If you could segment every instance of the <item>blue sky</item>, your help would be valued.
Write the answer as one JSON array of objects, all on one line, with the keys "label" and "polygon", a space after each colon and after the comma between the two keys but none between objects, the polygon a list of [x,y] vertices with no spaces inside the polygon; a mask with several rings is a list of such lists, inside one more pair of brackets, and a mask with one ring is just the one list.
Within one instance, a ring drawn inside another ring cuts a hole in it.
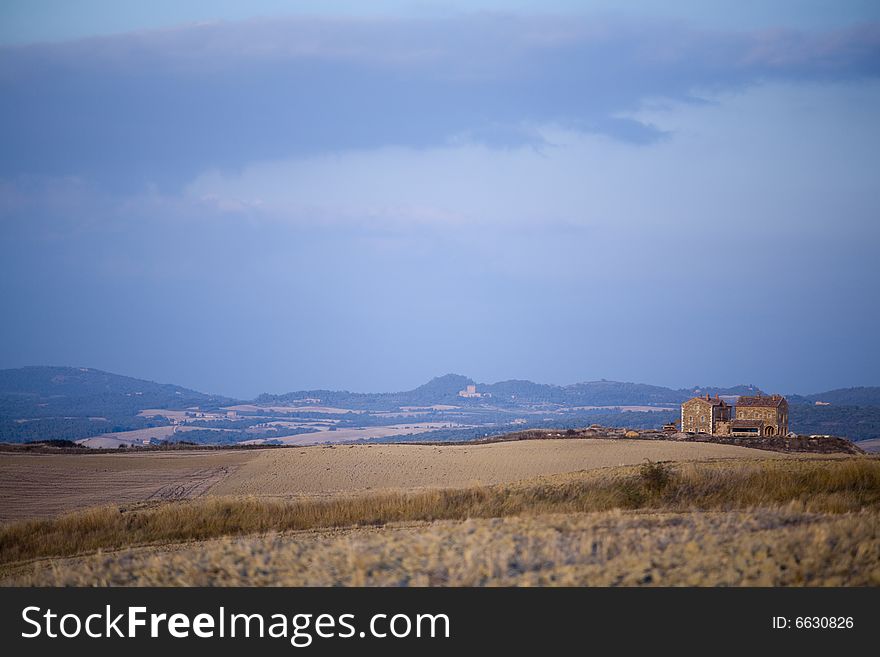
[{"label": "blue sky", "polygon": [[385,17],[440,17],[471,12],[553,13],[566,15],[603,14],[638,17],[663,17],[681,20],[703,27],[750,29],[783,26],[805,29],[825,29],[880,18],[880,6],[872,0],[713,0],[542,0],[431,0],[418,2],[402,0],[324,0],[320,2],[297,0],[156,0],[149,2],[131,0],[7,0],[0,11],[0,43],[22,43],[63,40],[204,22],[231,21],[284,16]]},{"label": "blue sky", "polygon": [[0,368],[42,363],[87,366],[239,396],[308,388],[403,390],[450,370],[487,382],[516,377],[557,384],[605,378],[674,385],[754,383],[781,392],[809,392],[844,386],[879,384],[880,268],[877,263],[880,151],[880,10],[871,2],[553,2],[409,3],[55,2],[6,2],[0,12],[0,181],[2,333]]}]

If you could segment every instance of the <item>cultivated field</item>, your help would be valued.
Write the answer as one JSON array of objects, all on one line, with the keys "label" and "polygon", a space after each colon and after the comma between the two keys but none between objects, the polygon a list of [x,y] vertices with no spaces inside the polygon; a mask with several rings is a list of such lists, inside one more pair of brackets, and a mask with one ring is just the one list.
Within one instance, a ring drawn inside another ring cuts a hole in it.
[{"label": "cultivated field", "polygon": [[170,426],[158,427],[111,433],[107,433],[78,441],[82,445],[92,448],[114,449],[122,445],[127,446],[142,445],[152,439],[160,440],[170,438],[176,431],[178,427]]},{"label": "cultivated field", "polygon": [[644,462],[646,458],[654,461],[731,458],[754,456],[762,458],[792,458],[781,454],[716,444],[626,440],[569,440],[516,441],[475,446],[365,445],[254,450],[147,452],[124,454],[30,454],[0,453],[0,521],[54,516],[60,513],[104,504],[127,504],[148,501],[192,498],[207,495],[296,497],[301,496],[322,496],[389,489],[413,489],[429,487],[456,487],[510,482],[537,476]]},{"label": "cultivated field", "polygon": [[665,441],[582,439],[560,439],[506,442],[478,445],[350,445],[260,451],[240,468],[221,481],[211,490],[212,494],[274,496],[323,495],[387,489],[414,489],[432,487],[456,487],[498,484],[545,475],[641,463],[646,460],[694,460],[753,457],[768,458],[792,458],[789,455],[710,443],[684,443]]},{"label": "cultivated field", "polygon": [[221,452],[195,451],[154,452],[123,454],[33,454],[0,453],[0,521],[29,518],[49,517],[65,512],[101,505],[190,498],[202,495],[224,477],[232,473],[255,454],[247,452],[230,450]]},{"label": "cultivated field", "polygon": [[7,584],[138,585],[362,585],[880,585],[880,459],[860,456],[843,458],[741,459],[610,468],[557,475],[503,485],[363,494],[293,500],[212,497],[124,509],[109,507],[76,513],[51,520],[14,523],[0,527],[0,582]]},{"label": "cultivated field", "polygon": [[120,432],[107,433],[76,441],[81,445],[88,448],[105,449],[115,449],[121,446],[126,447],[142,446],[149,443],[151,439],[160,440],[166,440],[177,434],[179,439],[185,439],[185,432],[200,430],[221,433],[230,430],[215,428],[207,428],[191,426],[163,426]]},{"label": "cultivated field", "polygon": [[445,422],[424,422],[393,425],[389,425],[361,428],[353,428],[333,429],[327,424],[312,424],[318,431],[312,433],[250,440],[243,444],[264,444],[270,442],[301,446],[329,443],[336,443],[419,434],[438,429],[468,428],[468,425]]},{"label": "cultivated field", "polygon": [[869,456],[782,454],[725,445],[653,440],[551,439],[472,445],[352,445],[277,449],[162,451],[121,454],[0,454],[0,585],[870,585],[880,585],[880,458]]}]

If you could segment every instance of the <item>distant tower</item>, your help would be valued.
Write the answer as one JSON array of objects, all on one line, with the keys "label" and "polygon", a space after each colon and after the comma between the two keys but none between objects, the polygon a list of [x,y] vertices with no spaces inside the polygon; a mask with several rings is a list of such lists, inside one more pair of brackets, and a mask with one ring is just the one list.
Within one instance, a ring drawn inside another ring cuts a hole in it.
[{"label": "distant tower", "polygon": [[484,396],[476,391],[476,385],[472,384],[468,384],[464,390],[459,391],[458,396],[465,398],[479,398]]}]

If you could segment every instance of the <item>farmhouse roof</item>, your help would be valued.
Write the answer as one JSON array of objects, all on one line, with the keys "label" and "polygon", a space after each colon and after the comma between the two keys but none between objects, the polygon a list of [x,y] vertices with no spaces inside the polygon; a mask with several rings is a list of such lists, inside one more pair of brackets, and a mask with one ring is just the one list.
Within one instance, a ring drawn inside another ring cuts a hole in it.
[{"label": "farmhouse roof", "polygon": [[756,407],[779,407],[785,400],[784,396],[778,395],[767,396],[760,395],[756,396],[740,396],[737,402],[737,406]]},{"label": "farmhouse roof", "polygon": [[728,405],[725,401],[720,399],[717,394],[713,399],[708,393],[705,396],[695,397],[689,401],[700,401],[704,403],[708,404],[712,406],[726,406]]}]

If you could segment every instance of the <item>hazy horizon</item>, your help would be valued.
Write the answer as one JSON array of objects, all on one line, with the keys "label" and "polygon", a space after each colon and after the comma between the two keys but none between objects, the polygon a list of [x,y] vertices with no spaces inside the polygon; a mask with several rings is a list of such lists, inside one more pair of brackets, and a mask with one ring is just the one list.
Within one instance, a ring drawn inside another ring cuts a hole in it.
[{"label": "hazy horizon", "polygon": [[752,383],[769,392],[806,394],[844,387],[878,385],[880,317],[880,193],[880,5],[863,2],[702,3],[685,0],[620,4],[608,1],[414,2],[210,2],[142,4],[33,0],[0,7],[0,223],[2,227],[0,368],[66,363],[247,399],[263,392],[326,389],[368,392],[408,390],[450,371],[488,382],[517,379],[559,384],[604,379],[682,388]]}]

